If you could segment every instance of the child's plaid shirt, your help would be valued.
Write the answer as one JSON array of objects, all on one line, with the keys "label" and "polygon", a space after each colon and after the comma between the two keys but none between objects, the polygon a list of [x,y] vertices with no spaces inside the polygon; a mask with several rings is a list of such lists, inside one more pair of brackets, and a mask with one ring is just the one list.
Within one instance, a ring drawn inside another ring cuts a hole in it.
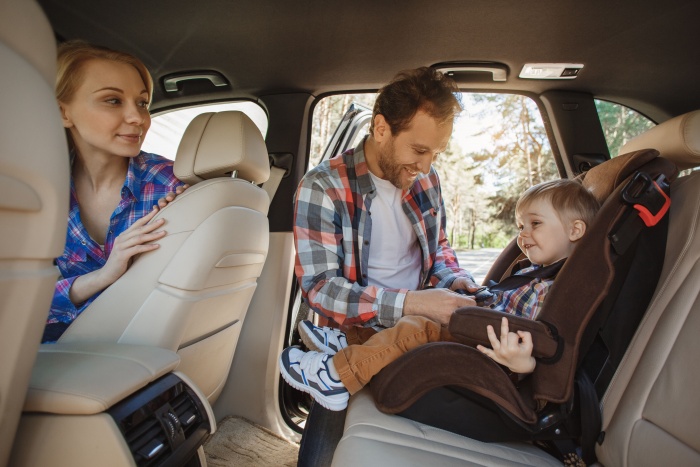
[{"label": "child's plaid shirt", "polygon": [[[499,297],[491,306],[492,309],[534,320],[537,316],[543,305],[546,295],[554,281],[553,277],[551,278],[535,278],[530,282],[518,288],[501,292]],[[516,272],[515,275],[526,274],[542,266],[535,265]]]}]

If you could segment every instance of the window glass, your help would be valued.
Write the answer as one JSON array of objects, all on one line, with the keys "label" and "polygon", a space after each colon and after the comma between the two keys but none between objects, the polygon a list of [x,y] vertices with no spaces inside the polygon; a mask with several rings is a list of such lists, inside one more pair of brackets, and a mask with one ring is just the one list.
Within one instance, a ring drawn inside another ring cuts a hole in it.
[{"label": "window glass", "polygon": [[634,137],[656,125],[656,124],[641,114],[625,106],[607,101],[599,100],[595,100],[595,103],[611,157],[617,156],[621,147]]},{"label": "window glass", "polygon": [[[372,109],[376,95],[375,93],[358,93],[354,94],[344,94],[329,96],[321,99],[314,108],[312,120],[312,126],[311,145],[309,163],[309,168],[314,167],[318,164],[335,130],[338,126],[343,116],[352,103],[356,103]],[[369,130],[369,126],[367,125],[359,132],[358,136],[351,146],[354,147],[359,141]]]},{"label": "window glass", "polygon": [[259,105],[252,102],[245,101],[204,105],[179,109],[152,116],[152,123],[142,147],[144,151],[157,154],[172,160],[175,158],[178,146],[187,126],[197,115],[207,112],[214,112],[236,110],[244,112],[258,126],[264,138],[268,125],[268,121],[266,113]]},{"label": "window glass", "polygon": [[[522,95],[479,93],[462,93],[464,110],[455,122],[453,136],[445,153],[441,154],[434,165],[441,178],[442,193],[448,217],[447,233],[453,247],[458,251],[488,249],[491,254],[486,256],[481,274],[460,257],[460,263],[473,271],[478,282],[485,273],[496,255],[517,233],[514,217],[515,204],[521,192],[530,186],[548,180],[560,178],[539,110],[533,100]],[[310,160],[311,167],[318,163],[328,141],[350,103],[363,99],[362,103],[372,109],[375,94],[364,94],[356,99],[355,95],[333,96],[321,100],[314,110]]]}]

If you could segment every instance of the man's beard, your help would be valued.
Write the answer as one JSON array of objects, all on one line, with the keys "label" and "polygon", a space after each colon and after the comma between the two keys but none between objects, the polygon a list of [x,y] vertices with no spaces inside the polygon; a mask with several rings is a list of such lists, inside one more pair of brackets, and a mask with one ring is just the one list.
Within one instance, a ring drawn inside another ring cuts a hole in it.
[{"label": "man's beard", "polygon": [[406,181],[402,176],[403,174],[403,166],[396,163],[395,154],[394,142],[392,138],[386,150],[379,149],[377,161],[379,167],[382,172],[384,178],[400,190],[407,190],[412,186],[415,180]]}]

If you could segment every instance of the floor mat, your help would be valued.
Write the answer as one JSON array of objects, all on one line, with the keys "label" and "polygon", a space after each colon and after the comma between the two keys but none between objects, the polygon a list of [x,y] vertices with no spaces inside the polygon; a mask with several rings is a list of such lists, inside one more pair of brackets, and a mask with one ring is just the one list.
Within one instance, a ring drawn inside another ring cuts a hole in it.
[{"label": "floor mat", "polygon": [[234,466],[239,467],[278,466],[293,467],[297,466],[298,445],[281,438],[268,430],[240,417],[227,417],[218,424],[217,431],[204,445],[207,463],[209,467],[225,467]]}]

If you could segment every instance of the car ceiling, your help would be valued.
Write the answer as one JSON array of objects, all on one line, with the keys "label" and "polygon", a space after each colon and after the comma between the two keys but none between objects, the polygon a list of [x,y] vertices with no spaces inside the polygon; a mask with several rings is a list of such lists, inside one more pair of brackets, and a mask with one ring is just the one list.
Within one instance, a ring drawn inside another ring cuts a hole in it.
[{"label": "car ceiling", "polygon": [[[590,1],[545,0],[355,1],[318,0],[290,2],[266,0],[207,1],[171,0],[167,2],[123,0],[118,2],[39,0],[60,39],[77,38],[131,52],[142,58],[158,82],[167,74],[205,70],[219,71],[232,85],[216,93],[205,88],[166,97],[161,84],[156,85],[152,109],[156,110],[198,101],[235,98],[256,98],[271,94],[306,92],[314,95],[342,91],[376,90],[399,70],[444,62],[467,61],[504,63],[509,69],[506,83],[482,82],[464,83],[464,89],[490,89],[538,94],[553,89],[589,92],[600,98],[629,105],[657,121],[700,108],[699,72],[700,4],[697,0],[625,1],[600,0]],[[517,77],[524,63],[581,63],[585,66],[576,80],[525,80]]]}]

